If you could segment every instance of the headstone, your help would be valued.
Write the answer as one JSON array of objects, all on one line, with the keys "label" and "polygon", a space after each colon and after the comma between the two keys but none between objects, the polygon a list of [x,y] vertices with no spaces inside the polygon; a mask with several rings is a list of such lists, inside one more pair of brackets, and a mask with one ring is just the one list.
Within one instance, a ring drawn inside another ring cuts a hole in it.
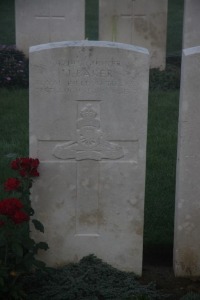
[{"label": "headstone", "polygon": [[200,178],[200,103],[199,99],[200,91],[200,47],[194,47],[183,50],[182,61],[181,88],[180,104],[179,123],[178,146],[177,171],[175,221],[174,255],[174,269],[176,276],[200,276],[200,186],[199,182]]},{"label": "headstone", "polygon": [[22,51],[28,56],[30,46],[52,42],[76,40],[83,40],[85,37],[85,0],[15,0],[16,37],[16,45],[18,49]]},{"label": "headstone", "polygon": [[88,254],[93,254],[121,270],[133,271],[139,275],[142,271],[143,220],[144,200],[147,117],[148,81],[149,56],[147,49],[109,42],[62,42],[32,47],[30,51],[30,153],[31,157],[38,157],[41,162],[41,176],[34,188],[32,199],[36,214],[45,226],[45,236],[50,248],[43,257],[47,264],[53,266],[76,261]]},{"label": "headstone", "polygon": [[200,13],[200,1],[198,0],[185,0],[184,7],[184,20],[183,39],[183,48],[188,48],[198,46],[200,45],[200,31],[199,27]]},{"label": "headstone", "polygon": [[137,45],[147,48],[150,52],[151,58],[151,68],[158,68],[162,70],[165,68],[166,47],[167,19],[167,14],[168,0],[99,0],[99,39],[101,40],[118,42]]}]

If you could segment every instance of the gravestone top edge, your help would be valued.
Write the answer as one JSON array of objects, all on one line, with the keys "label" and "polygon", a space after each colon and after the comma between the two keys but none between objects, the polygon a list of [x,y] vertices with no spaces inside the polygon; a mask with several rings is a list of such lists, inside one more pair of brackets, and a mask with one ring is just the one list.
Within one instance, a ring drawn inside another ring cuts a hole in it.
[{"label": "gravestone top edge", "polygon": [[54,49],[58,48],[77,47],[96,47],[121,49],[128,50],[136,52],[138,52],[149,55],[149,53],[148,49],[141,47],[138,46],[121,43],[112,42],[104,41],[93,41],[84,40],[80,41],[70,41],[56,42],[44,44],[33,46],[29,48],[29,53],[31,53],[46,50]]},{"label": "gravestone top edge", "polygon": [[194,46],[196,47],[192,47],[184,49],[183,48],[183,53],[185,56],[194,54],[199,53],[200,53],[200,46]]}]

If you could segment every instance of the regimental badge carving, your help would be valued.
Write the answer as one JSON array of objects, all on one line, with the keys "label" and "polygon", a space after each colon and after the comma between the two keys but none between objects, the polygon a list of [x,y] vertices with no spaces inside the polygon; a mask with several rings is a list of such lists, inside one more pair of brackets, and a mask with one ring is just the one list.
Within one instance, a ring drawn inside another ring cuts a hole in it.
[{"label": "regimental badge carving", "polygon": [[58,158],[64,160],[73,158],[77,160],[96,160],[98,161],[102,159],[118,159],[124,157],[124,153],[123,148],[119,145],[112,142],[106,141],[105,136],[101,129],[100,118],[97,117],[97,112],[92,104],[88,103],[81,109],[79,117],[77,121],[77,141],[73,142],[74,141],[67,142],[56,146],[53,151],[53,155]]}]

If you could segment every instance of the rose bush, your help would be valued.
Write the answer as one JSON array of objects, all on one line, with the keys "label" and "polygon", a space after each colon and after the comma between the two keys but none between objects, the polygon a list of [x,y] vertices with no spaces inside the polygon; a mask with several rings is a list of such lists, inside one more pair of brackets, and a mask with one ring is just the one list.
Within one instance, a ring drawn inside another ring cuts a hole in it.
[{"label": "rose bush", "polygon": [[44,227],[39,221],[33,218],[34,212],[33,208],[31,207],[30,194],[30,189],[32,186],[33,178],[39,176],[38,168],[40,160],[31,158],[18,158],[11,162],[11,168],[17,172],[17,177],[9,178],[7,180],[3,185],[5,191],[9,193],[9,197],[5,198],[0,201],[0,291],[1,299],[23,299],[26,297],[20,284],[20,277],[25,273],[44,266],[44,264],[35,257],[39,249],[48,250],[48,245],[44,242],[35,242],[30,235],[30,231],[29,220],[33,223],[35,229],[44,232]]},{"label": "rose bush", "polygon": [[10,46],[4,46],[0,45],[0,89],[1,87],[10,88],[14,88],[18,87],[23,88],[27,88],[29,84],[28,68],[29,68],[28,64],[28,60],[22,52],[16,49],[16,47]]}]

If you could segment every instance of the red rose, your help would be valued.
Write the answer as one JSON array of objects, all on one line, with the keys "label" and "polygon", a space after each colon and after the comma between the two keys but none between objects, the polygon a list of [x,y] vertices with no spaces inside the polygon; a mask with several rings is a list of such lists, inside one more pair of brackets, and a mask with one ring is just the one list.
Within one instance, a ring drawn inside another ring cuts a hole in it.
[{"label": "red rose", "polygon": [[19,168],[18,159],[17,159],[11,162],[11,168],[15,170],[18,170]]},{"label": "red rose", "polygon": [[17,224],[18,224],[29,221],[29,216],[23,211],[19,210],[18,209],[12,217],[11,217],[14,223]]},{"label": "red rose", "polygon": [[14,215],[16,211],[22,208],[23,206],[23,205],[19,199],[15,198],[7,198],[9,199],[4,199],[4,200],[0,202],[0,214],[10,216]]},{"label": "red rose", "polygon": [[20,158],[20,166],[22,169],[29,170],[31,165],[31,159],[29,158]]},{"label": "red rose", "polygon": [[11,191],[16,190],[18,189],[20,185],[20,181],[16,178],[8,178],[6,182],[4,183],[4,187],[6,191]]},{"label": "red rose", "polygon": [[29,176],[31,177],[35,177],[39,176],[39,171],[38,173],[37,168],[39,165],[39,161],[38,159],[28,158],[17,158],[17,159],[13,161],[11,165],[12,169],[17,170],[18,170],[20,175],[23,177]]},{"label": "red rose", "polygon": [[33,168],[37,168],[39,165],[39,160],[37,159],[31,159],[31,167]]},{"label": "red rose", "polygon": [[19,171],[19,172],[21,176],[21,177],[25,177],[27,174],[27,172],[23,169]]},{"label": "red rose", "polygon": [[38,177],[39,175],[39,171],[38,173],[37,169],[32,169],[29,174],[30,174],[31,177]]}]

